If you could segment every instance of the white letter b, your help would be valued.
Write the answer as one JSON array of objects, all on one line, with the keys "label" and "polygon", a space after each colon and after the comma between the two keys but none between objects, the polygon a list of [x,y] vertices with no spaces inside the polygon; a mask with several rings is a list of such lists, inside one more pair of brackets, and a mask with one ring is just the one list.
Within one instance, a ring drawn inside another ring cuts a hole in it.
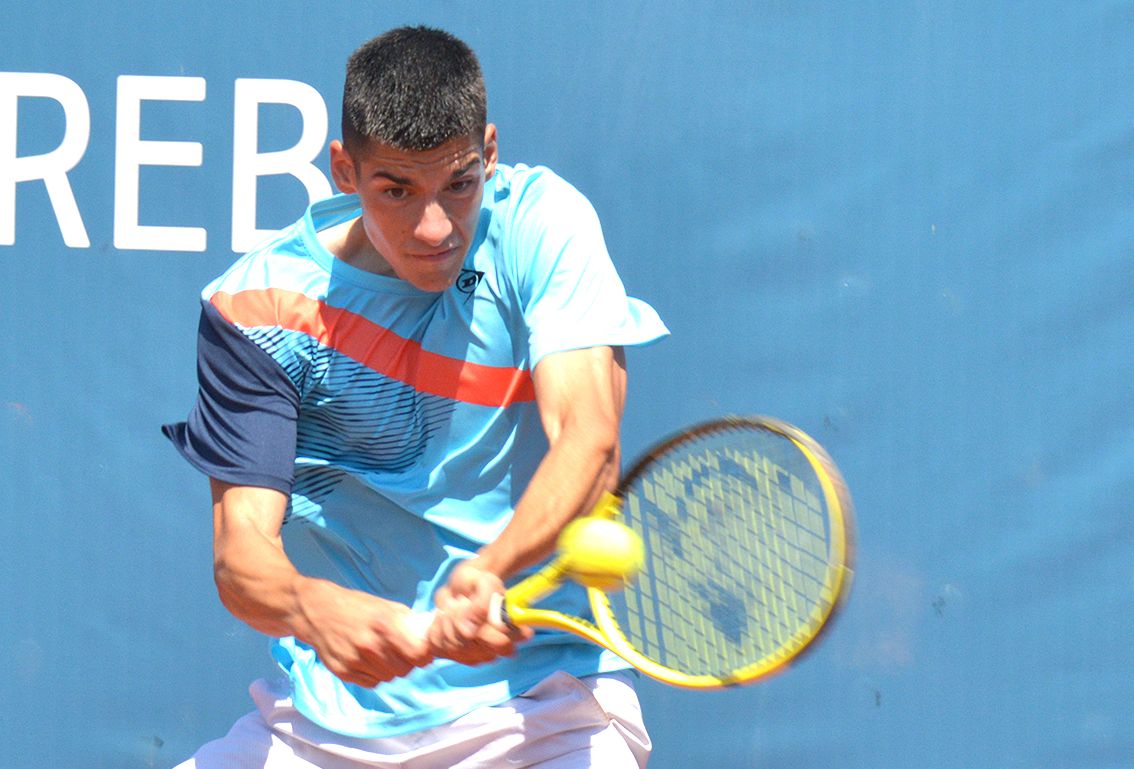
[{"label": "white letter b", "polygon": [[[319,92],[308,84],[298,81],[271,79],[236,79],[234,100],[232,249],[237,252],[247,251],[272,234],[272,230],[258,229],[256,225],[257,199],[257,178],[261,176],[288,174],[302,182],[311,201],[329,197],[332,191],[326,177],[312,162],[322,150],[327,137],[328,121],[326,106]],[[259,106],[263,103],[292,105],[301,113],[303,127],[301,137],[293,147],[277,152],[257,152]]]}]

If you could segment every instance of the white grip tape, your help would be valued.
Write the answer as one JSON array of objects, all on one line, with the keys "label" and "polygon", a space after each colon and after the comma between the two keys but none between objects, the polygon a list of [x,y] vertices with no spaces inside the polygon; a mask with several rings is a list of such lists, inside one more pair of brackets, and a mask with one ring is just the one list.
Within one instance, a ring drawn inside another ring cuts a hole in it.
[{"label": "white grip tape", "polygon": [[510,627],[505,606],[505,596],[500,593],[494,593],[490,598],[488,616],[489,623],[498,629],[508,631]]},{"label": "white grip tape", "polygon": [[426,637],[435,617],[435,612],[431,611],[425,612],[416,612],[408,614],[403,620],[405,627],[419,638],[423,639]]},{"label": "white grip tape", "polygon": [[[435,610],[425,612],[413,612],[404,617],[403,622],[408,631],[420,638],[425,639],[436,615]],[[489,598],[488,620],[489,624],[503,631],[508,631],[511,626],[507,618],[507,614],[504,604],[505,598],[503,594],[495,593]]]}]

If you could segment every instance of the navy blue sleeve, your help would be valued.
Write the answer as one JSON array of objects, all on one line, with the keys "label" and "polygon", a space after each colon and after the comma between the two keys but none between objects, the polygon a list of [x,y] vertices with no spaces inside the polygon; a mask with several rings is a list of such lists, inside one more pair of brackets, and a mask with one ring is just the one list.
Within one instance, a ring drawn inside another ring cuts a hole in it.
[{"label": "navy blue sleeve", "polygon": [[203,302],[198,341],[198,399],[186,422],[163,425],[162,430],[186,460],[211,478],[235,484],[271,488],[289,494],[293,483],[299,394],[294,384],[275,360],[220,315],[209,302]]}]

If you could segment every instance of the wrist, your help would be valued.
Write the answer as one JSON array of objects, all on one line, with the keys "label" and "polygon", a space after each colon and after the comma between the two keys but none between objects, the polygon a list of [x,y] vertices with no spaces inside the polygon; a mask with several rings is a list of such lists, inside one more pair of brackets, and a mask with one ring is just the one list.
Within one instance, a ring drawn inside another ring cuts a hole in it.
[{"label": "wrist", "polygon": [[309,644],[317,626],[317,622],[314,616],[316,607],[321,602],[319,596],[324,593],[329,584],[323,580],[307,577],[301,574],[296,574],[292,580],[289,590],[291,597],[292,607],[287,620],[291,634],[299,640]]},{"label": "wrist", "polygon": [[496,543],[491,543],[480,550],[471,558],[464,562],[464,567],[473,569],[490,574],[502,580],[510,576],[518,569],[513,558],[509,557],[508,553]]}]

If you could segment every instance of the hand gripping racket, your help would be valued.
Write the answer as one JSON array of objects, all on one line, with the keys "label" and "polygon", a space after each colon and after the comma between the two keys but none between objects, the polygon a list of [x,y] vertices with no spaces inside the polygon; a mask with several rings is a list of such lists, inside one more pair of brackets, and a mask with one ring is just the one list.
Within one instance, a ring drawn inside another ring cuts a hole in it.
[{"label": "hand gripping racket", "polygon": [[[500,607],[501,622],[573,632],[614,652],[642,672],[668,684],[692,688],[712,688],[752,682],[785,668],[817,639],[847,595],[852,577],[852,504],[844,482],[829,455],[804,432],[773,418],[726,418],[694,426],[653,447],[625,476],[615,493],[604,498],[589,519],[607,519],[597,528],[582,518],[563,531],[557,557],[544,568],[507,590]],[[568,579],[586,584],[594,622],[532,606]]]}]

